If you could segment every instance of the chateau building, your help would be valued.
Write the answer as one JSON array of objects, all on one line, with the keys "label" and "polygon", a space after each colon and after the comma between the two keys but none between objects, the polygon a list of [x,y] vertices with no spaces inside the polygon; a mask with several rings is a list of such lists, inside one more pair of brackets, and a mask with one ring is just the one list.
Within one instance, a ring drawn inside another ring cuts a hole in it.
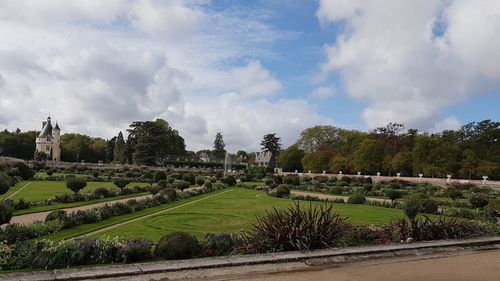
[{"label": "chateau building", "polygon": [[46,121],[42,121],[42,128],[41,132],[36,139],[36,151],[47,154],[49,160],[56,161],[61,161],[60,136],[60,128],[56,121],[55,127],[52,127],[50,115]]}]

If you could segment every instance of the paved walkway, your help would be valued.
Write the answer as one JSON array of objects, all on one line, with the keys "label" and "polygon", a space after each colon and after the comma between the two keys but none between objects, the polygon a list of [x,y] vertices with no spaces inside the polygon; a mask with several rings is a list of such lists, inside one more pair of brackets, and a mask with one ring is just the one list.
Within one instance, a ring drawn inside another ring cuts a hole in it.
[{"label": "paved walkway", "polygon": [[[261,274],[233,276],[229,275],[221,278],[212,278],[194,279],[197,280],[215,280],[219,281],[226,280],[271,281],[301,281],[305,280],[326,281],[334,280],[337,281],[363,281],[367,280],[374,281],[419,281],[423,280],[430,281],[496,281],[500,280],[500,251],[475,252],[464,252],[453,256],[439,257],[407,258],[383,260],[374,260],[369,262],[355,263],[333,267],[320,267],[309,270],[300,269],[295,271]],[[165,279],[154,279],[157,280],[167,280]]]},{"label": "paved walkway", "polygon": [[[119,202],[126,202],[132,199],[140,200],[152,196],[150,195],[143,195],[141,196],[133,197],[129,197],[129,198],[103,202],[75,207],[60,209],[69,212],[73,212],[81,210],[88,210],[94,208],[103,206],[107,204],[113,204]],[[16,223],[27,224],[32,223],[38,221],[44,221],[46,217],[49,213],[53,211],[54,210],[48,211],[28,214],[15,216],[11,219],[10,223]]]},{"label": "paved walkway", "polygon": [[[331,199],[329,200],[341,199],[347,202],[349,196],[333,195],[316,193],[312,192],[302,191],[292,190],[291,193],[293,195],[309,196],[318,198],[323,199]],[[391,200],[388,199],[378,198],[367,197],[366,200],[368,201],[384,203],[391,203]]]}]

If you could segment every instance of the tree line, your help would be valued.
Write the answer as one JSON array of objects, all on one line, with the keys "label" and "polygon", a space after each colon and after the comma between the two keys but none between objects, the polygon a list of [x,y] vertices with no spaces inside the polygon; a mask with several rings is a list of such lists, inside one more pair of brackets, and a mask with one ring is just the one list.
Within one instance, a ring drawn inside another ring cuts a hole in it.
[{"label": "tree line", "polygon": [[447,130],[437,133],[430,134],[413,129],[406,130],[403,124],[392,123],[368,132],[338,128],[333,126],[317,126],[303,130],[297,142],[281,152],[279,158],[280,166],[286,171],[304,171],[337,173],[341,171],[345,174],[354,174],[358,172],[373,175],[379,172],[383,175],[395,175],[399,173],[403,176],[417,176],[421,174],[427,177],[445,177],[449,174],[456,178],[481,179],[485,174],[491,179],[500,179],[500,123],[488,120],[466,124],[457,130]]}]

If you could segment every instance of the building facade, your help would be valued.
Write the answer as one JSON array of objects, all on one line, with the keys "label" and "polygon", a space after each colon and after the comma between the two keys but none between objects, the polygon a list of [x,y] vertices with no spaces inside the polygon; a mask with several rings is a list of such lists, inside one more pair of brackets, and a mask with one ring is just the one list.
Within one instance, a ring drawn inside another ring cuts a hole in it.
[{"label": "building facade", "polygon": [[55,126],[53,127],[51,123],[51,119],[49,115],[46,121],[42,121],[42,129],[36,140],[36,152],[43,153],[47,155],[47,159],[54,161],[61,161],[60,136],[61,131],[57,121]]}]

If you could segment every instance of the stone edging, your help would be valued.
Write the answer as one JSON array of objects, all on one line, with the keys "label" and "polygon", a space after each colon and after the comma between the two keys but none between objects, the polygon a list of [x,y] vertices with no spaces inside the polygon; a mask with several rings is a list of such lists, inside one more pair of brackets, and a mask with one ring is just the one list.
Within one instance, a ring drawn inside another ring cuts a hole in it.
[{"label": "stone edging", "polygon": [[87,267],[76,269],[64,269],[27,273],[19,273],[0,275],[0,280],[11,281],[37,281],[68,280],[97,279],[115,277],[161,273],[190,270],[217,268],[277,263],[302,262],[307,265],[341,263],[385,257],[386,258],[393,257],[421,255],[436,253],[453,252],[458,250],[489,249],[500,249],[500,237],[488,237],[479,239],[433,241],[404,244],[352,247],[336,249],[328,249],[304,252],[298,251],[263,254],[228,256],[175,261],[166,261],[145,263]]}]

